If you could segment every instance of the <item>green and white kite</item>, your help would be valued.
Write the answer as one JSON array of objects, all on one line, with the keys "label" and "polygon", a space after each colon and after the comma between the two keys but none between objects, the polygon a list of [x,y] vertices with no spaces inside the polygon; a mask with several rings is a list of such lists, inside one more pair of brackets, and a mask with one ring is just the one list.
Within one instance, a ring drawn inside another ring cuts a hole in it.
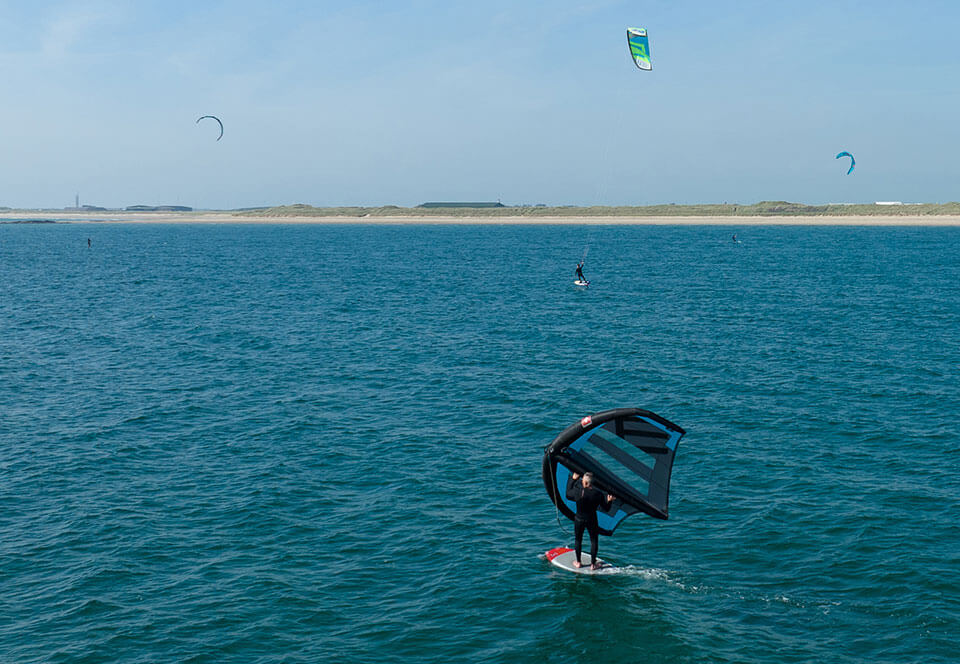
[{"label": "green and white kite", "polygon": [[647,32],[645,28],[627,28],[627,35],[628,43],[633,60],[638,68],[645,71],[650,71],[652,68]]}]

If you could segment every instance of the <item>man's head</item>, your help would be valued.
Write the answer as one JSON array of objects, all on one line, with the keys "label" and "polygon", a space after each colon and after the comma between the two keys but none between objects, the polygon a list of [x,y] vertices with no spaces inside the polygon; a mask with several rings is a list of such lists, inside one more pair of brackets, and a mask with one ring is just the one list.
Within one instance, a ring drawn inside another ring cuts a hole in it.
[{"label": "man's head", "polygon": [[593,482],[593,474],[590,472],[588,472],[583,475],[582,482],[584,487],[587,488],[591,487]]}]

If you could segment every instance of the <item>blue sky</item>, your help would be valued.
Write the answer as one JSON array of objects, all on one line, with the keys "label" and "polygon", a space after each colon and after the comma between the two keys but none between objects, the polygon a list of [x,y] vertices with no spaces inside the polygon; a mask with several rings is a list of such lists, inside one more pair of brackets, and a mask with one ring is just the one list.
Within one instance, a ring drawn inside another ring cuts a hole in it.
[{"label": "blue sky", "polygon": [[[515,204],[648,204],[788,200],[812,203],[890,200],[939,202],[960,199],[960,63],[955,32],[960,22],[960,2],[622,1],[509,0],[196,2],[139,0],[135,2],[0,2],[0,73],[5,88],[0,120],[6,129],[0,163],[0,206],[63,207],[79,192],[83,203],[115,206],[176,203],[209,209],[296,203],[319,205],[414,205],[427,200],[500,200]],[[654,70],[640,73],[629,60],[624,30],[631,24],[649,29]],[[215,123],[195,125],[197,116],[218,114],[227,130],[217,143]],[[834,155],[844,149],[856,154],[857,168],[852,176]]]}]

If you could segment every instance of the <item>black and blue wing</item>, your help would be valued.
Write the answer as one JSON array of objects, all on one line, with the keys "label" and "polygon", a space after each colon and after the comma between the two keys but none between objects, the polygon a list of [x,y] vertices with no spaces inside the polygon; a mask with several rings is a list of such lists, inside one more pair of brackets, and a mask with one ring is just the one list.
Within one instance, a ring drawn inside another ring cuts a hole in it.
[{"label": "black and blue wing", "polygon": [[613,495],[615,499],[607,511],[598,512],[598,523],[603,534],[610,535],[626,517],[639,511],[660,519],[668,519],[669,491],[672,468],[678,444],[685,432],[681,427],[649,411],[636,408],[625,408],[606,411],[586,417],[563,431],[546,447],[543,459],[543,478],[548,493],[560,512],[572,520],[576,513],[576,504],[566,496],[566,485],[572,473],[593,472],[596,487]]}]

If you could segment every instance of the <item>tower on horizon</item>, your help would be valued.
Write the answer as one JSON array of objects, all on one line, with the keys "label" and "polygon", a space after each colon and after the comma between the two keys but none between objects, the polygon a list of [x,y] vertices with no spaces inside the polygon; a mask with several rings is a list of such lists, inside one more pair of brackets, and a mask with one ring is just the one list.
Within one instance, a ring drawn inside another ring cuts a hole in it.
[{"label": "tower on horizon", "polygon": [[79,194],[78,192],[75,196],[75,208],[79,209],[80,206],[79,201]]}]

